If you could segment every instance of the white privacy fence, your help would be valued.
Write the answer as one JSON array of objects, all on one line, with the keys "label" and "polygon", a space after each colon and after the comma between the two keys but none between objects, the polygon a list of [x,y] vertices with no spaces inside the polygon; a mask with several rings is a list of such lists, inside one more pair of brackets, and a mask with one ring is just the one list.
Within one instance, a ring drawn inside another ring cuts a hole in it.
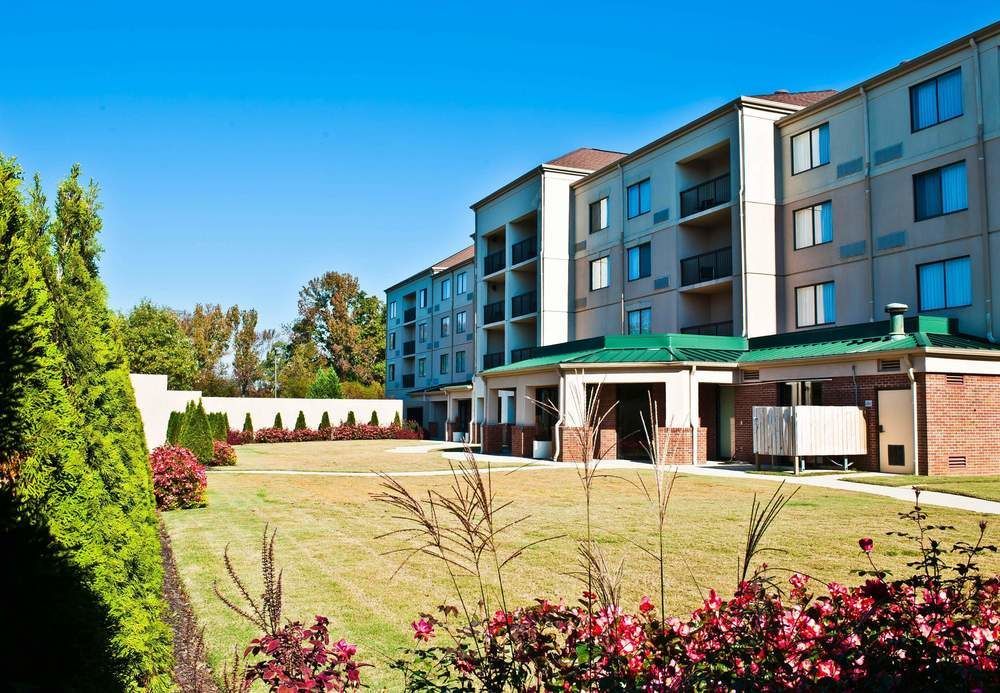
[{"label": "white privacy fence", "polygon": [[819,456],[842,457],[867,454],[867,431],[865,418],[861,409],[853,406],[791,406],[785,407],[753,406],[753,450],[755,454],[792,457]]},{"label": "white privacy fence", "polygon": [[183,410],[188,402],[201,400],[207,412],[223,412],[227,414],[231,428],[238,430],[242,428],[245,416],[249,412],[255,430],[272,426],[276,414],[280,412],[284,428],[293,428],[299,412],[303,412],[308,428],[317,428],[324,412],[328,412],[332,426],[347,420],[348,412],[353,411],[358,423],[368,423],[374,410],[381,425],[391,424],[398,412],[402,418],[402,401],[397,399],[326,399],[280,398],[203,397],[200,391],[167,390],[167,375],[130,374],[138,408],[142,418],[147,445],[150,449],[164,443],[170,412]]}]

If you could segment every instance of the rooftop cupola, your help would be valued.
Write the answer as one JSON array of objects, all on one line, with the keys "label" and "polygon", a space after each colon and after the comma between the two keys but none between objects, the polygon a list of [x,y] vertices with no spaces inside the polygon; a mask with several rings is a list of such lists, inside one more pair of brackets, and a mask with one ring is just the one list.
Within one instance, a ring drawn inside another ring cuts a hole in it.
[{"label": "rooftop cupola", "polygon": [[904,324],[904,315],[908,308],[907,304],[897,303],[890,303],[885,306],[885,310],[889,317],[889,335],[891,339],[900,339],[906,336]]}]

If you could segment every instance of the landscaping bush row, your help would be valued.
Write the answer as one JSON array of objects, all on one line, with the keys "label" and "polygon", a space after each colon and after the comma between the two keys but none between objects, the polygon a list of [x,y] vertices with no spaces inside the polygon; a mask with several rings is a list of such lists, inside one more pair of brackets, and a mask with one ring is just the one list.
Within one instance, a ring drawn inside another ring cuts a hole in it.
[{"label": "landscaping bush row", "polygon": [[266,428],[255,431],[230,431],[226,441],[231,445],[236,445],[248,443],[275,443],[329,440],[373,440],[394,439],[417,440],[422,439],[422,433],[417,426],[402,426],[398,425],[380,426],[367,424],[357,425],[345,424],[327,429],[310,429],[306,428],[289,430],[280,428]]}]

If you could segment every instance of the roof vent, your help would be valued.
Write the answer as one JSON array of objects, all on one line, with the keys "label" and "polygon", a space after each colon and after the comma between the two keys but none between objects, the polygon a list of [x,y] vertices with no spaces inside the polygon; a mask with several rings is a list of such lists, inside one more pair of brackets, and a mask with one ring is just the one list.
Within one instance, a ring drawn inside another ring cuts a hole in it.
[{"label": "roof vent", "polygon": [[776,94],[786,94],[790,93],[789,90],[785,89],[777,89],[773,92]]},{"label": "roof vent", "polygon": [[904,315],[908,308],[907,304],[897,303],[890,303],[885,306],[885,311],[890,315],[890,328],[889,335],[891,339],[900,339],[905,337]]}]

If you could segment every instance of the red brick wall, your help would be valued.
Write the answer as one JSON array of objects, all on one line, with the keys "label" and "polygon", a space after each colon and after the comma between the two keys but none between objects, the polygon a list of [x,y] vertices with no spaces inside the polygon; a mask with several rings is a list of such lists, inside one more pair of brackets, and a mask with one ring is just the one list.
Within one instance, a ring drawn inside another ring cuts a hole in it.
[{"label": "red brick wall", "polygon": [[734,404],[735,438],[733,442],[734,458],[743,461],[752,461],[754,457],[753,450],[752,406],[778,406],[778,387],[776,382],[752,385],[742,385],[735,388]]},{"label": "red brick wall", "polygon": [[514,426],[511,433],[511,454],[515,456],[533,458],[533,445],[536,433],[536,427],[532,425]]},{"label": "red brick wall", "polygon": [[503,429],[508,424],[484,424],[482,432],[482,452],[486,454],[499,454],[502,449],[502,443],[504,435]]},{"label": "red brick wall", "polygon": [[[663,463],[679,465],[691,464],[691,427],[680,427],[678,428],[663,428],[659,429],[661,448],[664,454]],[[708,428],[703,426],[698,429],[698,462],[702,463],[708,460],[707,451],[709,444]]]},{"label": "red brick wall", "polygon": [[[924,376],[926,399],[923,416],[926,425],[923,436],[920,464],[921,473],[960,475],[1000,474],[1000,376],[980,375],[964,375],[962,384],[948,383],[948,375],[929,373]],[[966,467],[949,466],[949,458],[965,457]]]}]

